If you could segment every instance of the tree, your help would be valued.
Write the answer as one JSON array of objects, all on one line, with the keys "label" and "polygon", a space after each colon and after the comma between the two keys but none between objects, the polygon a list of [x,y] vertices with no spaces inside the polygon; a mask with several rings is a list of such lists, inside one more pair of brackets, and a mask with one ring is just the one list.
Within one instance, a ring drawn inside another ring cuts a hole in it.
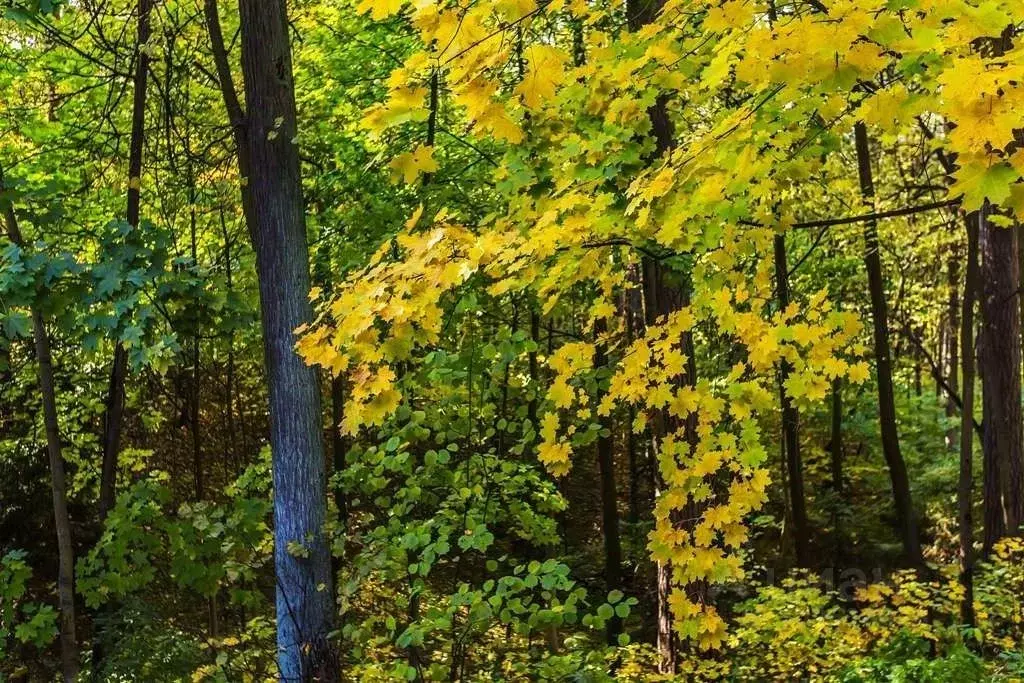
[{"label": "tree", "polygon": [[[152,9],[152,0],[139,0],[136,8],[137,28],[128,168],[128,182],[126,216],[127,223],[134,228],[139,228],[143,156],[145,145],[145,120],[149,66],[148,42],[150,37],[150,17]],[[113,505],[116,493],[116,482],[124,416],[125,382],[128,369],[128,354],[123,342],[119,338],[115,343],[114,357],[112,362],[103,423],[101,477],[99,501],[99,517],[102,522]]]},{"label": "tree", "polygon": [[[62,672],[65,683],[74,683],[80,667],[76,627],[74,589],[74,550],[69,513],[65,467],[56,401],[56,391],[50,338],[39,303],[31,305],[32,333],[35,349],[38,384],[42,399],[46,440],[46,449],[49,465],[53,507],[54,526],[58,544],[58,595],[60,610],[60,633]],[[7,238],[21,250],[26,246],[12,201],[6,198],[3,208]],[[5,182],[3,170],[0,167],[0,198],[12,192]]]},{"label": "tree", "polygon": [[288,26],[284,3],[240,0],[241,47],[246,107],[244,150],[239,150],[240,167],[251,198],[251,234],[256,255],[270,405],[271,445],[273,456],[277,635],[280,675],[285,680],[329,680],[337,675],[337,654],[327,637],[333,624],[333,597],[330,552],[325,535],[326,509],[325,460],[322,440],[320,391],[316,371],[304,363],[294,350],[295,330],[311,320],[309,261],[296,134],[297,128]]},{"label": "tree", "polygon": [[997,539],[1016,533],[1024,518],[1024,454],[1020,396],[1021,386],[1020,308],[1015,298],[1019,295],[1020,279],[1016,228],[996,226],[983,210],[980,215],[979,246],[981,265],[981,328],[978,341],[978,362],[982,388],[982,400],[984,495],[984,551],[988,555]]},{"label": "tree", "polygon": [[[923,565],[916,513],[912,502],[909,478],[904,460],[900,450],[893,391],[887,307],[879,250],[876,222],[868,219],[864,224],[864,258],[868,276],[871,305],[882,450],[889,470],[895,507],[906,559],[911,566]],[[862,121],[855,125],[855,136],[860,186],[865,204],[874,208],[874,183],[872,175],[870,150],[866,127]]]}]

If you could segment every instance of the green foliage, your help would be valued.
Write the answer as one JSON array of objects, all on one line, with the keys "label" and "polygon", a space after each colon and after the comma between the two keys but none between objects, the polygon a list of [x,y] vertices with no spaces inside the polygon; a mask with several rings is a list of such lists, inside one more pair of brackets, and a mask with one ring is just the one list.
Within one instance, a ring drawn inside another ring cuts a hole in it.
[{"label": "green foliage", "polygon": [[27,553],[23,551],[13,550],[6,553],[0,560],[0,665],[8,656],[10,642],[31,645],[37,651],[47,648],[57,635],[57,612],[52,606],[33,601],[28,593],[28,585],[32,578],[32,569],[26,561]]},{"label": "green foliage", "polygon": [[931,651],[931,644],[924,640],[905,634],[900,634],[876,656],[853,664],[839,674],[838,679],[841,683],[865,683],[872,682],[905,683],[969,683],[987,680],[985,665],[981,658],[962,644],[955,645],[937,658]]}]

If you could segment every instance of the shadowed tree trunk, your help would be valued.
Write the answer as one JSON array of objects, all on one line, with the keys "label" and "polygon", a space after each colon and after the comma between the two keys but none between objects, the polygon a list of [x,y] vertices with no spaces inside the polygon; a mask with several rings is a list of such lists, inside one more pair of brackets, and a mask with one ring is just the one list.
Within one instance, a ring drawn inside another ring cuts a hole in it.
[{"label": "shadowed tree trunk", "polygon": [[[145,115],[150,56],[144,48],[150,37],[150,21],[154,0],[137,0],[137,29],[131,127],[128,164],[128,185],[126,203],[126,222],[134,228],[138,228],[141,202],[141,179],[145,138]],[[122,342],[117,339],[109,379],[102,427],[103,431],[101,442],[102,454],[98,508],[99,522],[103,524],[116,499],[116,483],[125,405],[125,384],[128,368],[128,353]],[[97,629],[92,645],[93,679],[100,680],[106,655],[104,644]],[[114,611],[111,604],[101,609],[108,613]]]},{"label": "shadowed tree trunk", "polygon": [[[876,220],[869,220],[864,222],[865,260],[870,294],[877,379],[880,432],[883,452],[889,471],[897,519],[901,532],[905,558],[909,565],[917,567],[923,565],[916,515],[912,502],[909,479],[899,442],[894,401],[887,310],[879,250]],[[861,121],[854,127],[861,194],[869,208],[874,209],[874,191],[869,144],[866,127]]]},{"label": "shadowed tree trunk", "polygon": [[[58,579],[59,633],[63,680],[67,683],[75,681],[79,668],[78,646],[76,632],[74,592],[74,553],[67,502],[65,469],[57,413],[54,376],[50,342],[43,315],[38,305],[32,305],[31,312],[33,335],[37,365],[37,375],[42,403],[47,452],[50,472],[55,527],[58,547]],[[7,236],[16,245],[24,249],[25,243],[11,202],[6,202],[3,211]],[[6,190],[3,172],[0,168],[0,197]]]},{"label": "shadowed tree trunk", "polygon": [[960,459],[957,502],[958,506],[960,578],[964,591],[961,615],[964,624],[974,625],[975,617],[973,602],[973,517],[972,509],[973,475],[973,425],[975,376],[974,321],[974,305],[979,283],[978,251],[979,223],[983,222],[983,212],[967,217],[968,248],[964,290],[960,320],[960,356],[963,391],[961,396]]},{"label": "shadowed tree trunk", "polygon": [[[657,636],[656,643],[659,659],[659,672],[674,673],[678,667],[678,639],[672,627],[673,617],[669,604],[672,591],[671,567],[664,562],[657,565]],[[667,285],[662,265],[650,257],[644,257],[642,265],[642,282],[646,324],[651,325],[659,318],[685,302],[685,297]],[[655,148],[650,160],[659,158],[674,146],[674,132],[667,108],[667,98],[660,96],[648,111]],[[627,0],[626,5],[628,26],[631,31],[637,31],[654,20],[663,5],[663,0]],[[661,441],[669,431],[669,416],[660,411],[655,417],[651,440],[652,458],[656,464]],[[691,334],[686,332],[680,342],[688,359],[685,382],[692,387],[697,383]],[[697,441],[694,420],[687,420],[685,439],[692,445]],[[693,586],[688,592],[690,599],[702,599],[700,587]],[[655,467],[655,499],[663,487]],[[695,510],[687,510],[682,516],[695,520],[699,513]]]},{"label": "shadowed tree trunk", "polygon": [[[803,480],[802,463],[799,449],[798,412],[784,388],[791,371],[790,363],[784,359],[780,365],[780,397],[782,409],[782,423],[784,448],[786,456],[786,464],[797,566],[806,567],[810,565],[809,534]],[[789,306],[789,290],[787,256],[784,235],[776,235],[774,239],[774,263],[779,310],[784,312]]]},{"label": "shadowed tree trunk", "polygon": [[[619,518],[617,502],[617,491],[614,468],[614,445],[611,430],[612,420],[610,416],[601,420],[602,434],[598,437],[597,444],[598,467],[600,480],[602,516],[602,531],[604,543],[605,563],[605,588],[608,592],[621,589],[622,579],[621,572],[622,553],[619,529]],[[598,338],[593,366],[598,369],[607,365],[606,348],[600,337],[606,333],[606,324],[602,318],[595,326],[595,333]],[[622,621],[618,616],[614,616],[608,621],[606,630],[607,640],[610,645],[616,644],[619,635],[622,631]],[[595,400],[595,404],[600,404],[603,394],[599,394]]]},{"label": "shadowed tree trunk", "polygon": [[[150,18],[153,0],[139,0],[137,7],[137,36],[133,90],[132,125],[129,145],[128,184],[126,219],[129,225],[138,227],[140,212],[141,175],[145,137],[145,112],[149,56],[144,47],[150,36]],[[119,340],[116,344],[109,382],[103,426],[101,480],[100,484],[99,513],[101,522],[105,519],[114,502],[116,494],[116,477],[123,421],[128,355],[123,345]]]},{"label": "shadowed tree trunk", "polygon": [[333,599],[330,550],[323,530],[326,519],[326,488],[319,385],[315,372],[294,353],[294,329],[311,319],[309,262],[296,135],[297,128],[290,48],[285,3],[280,0],[239,0],[242,64],[247,112],[243,111],[233,84],[215,0],[204,0],[204,12],[222,94],[235,137],[242,188],[242,205],[256,255],[268,389],[273,464],[277,632],[279,676],[284,681],[336,680],[340,676],[337,654],[327,638],[333,623]]},{"label": "shadowed tree trunk", "polygon": [[[945,341],[948,373],[948,384],[951,393],[947,395],[945,407],[946,416],[952,418],[957,412],[956,400],[950,394],[959,394],[959,378],[960,362],[959,347],[963,340],[958,340],[958,334],[962,331],[960,326],[961,306],[959,291],[960,265],[957,257],[952,257],[947,264],[947,272],[950,291],[949,296]],[[955,428],[951,428],[947,435],[948,446],[952,449],[957,442]]]},{"label": "shadowed tree trunk", "polygon": [[842,427],[842,386],[840,378],[834,378],[831,384],[831,420],[830,453],[830,472],[832,492],[835,497],[833,515],[835,542],[834,557],[835,565],[839,567],[844,558],[843,537],[843,450]]},{"label": "shadowed tree trunk", "polygon": [[1017,533],[1024,515],[1022,451],[1020,310],[1017,300],[1020,278],[1016,229],[997,226],[987,219],[985,209],[979,213],[979,249],[981,261],[981,327],[978,343],[978,360],[982,386],[984,521],[984,551],[987,555],[997,539]]}]

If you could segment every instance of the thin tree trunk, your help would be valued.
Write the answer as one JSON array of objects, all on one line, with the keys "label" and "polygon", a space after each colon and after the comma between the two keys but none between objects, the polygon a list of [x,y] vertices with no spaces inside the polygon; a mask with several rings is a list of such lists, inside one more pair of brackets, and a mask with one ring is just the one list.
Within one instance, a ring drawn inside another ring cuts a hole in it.
[{"label": "thin tree trunk", "polygon": [[[605,588],[608,592],[621,589],[622,583],[622,553],[619,526],[617,491],[614,468],[614,445],[611,430],[612,420],[610,416],[602,419],[601,432],[597,441],[598,464],[601,494],[602,524],[605,558]],[[604,342],[599,339],[606,331],[606,324],[602,318],[595,327],[595,333],[598,337],[594,362],[596,368],[604,367],[608,363]],[[613,616],[605,626],[608,645],[615,645],[622,630],[622,620],[617,616]],[[596,398],[597,405],[601,400],[603,393]]]},{"label": "thin tree trunk", "polygon": [[[905,559],[911,566],[918,567],[923,565],[916,514],[913,506],[907,469],[901,453],[897,429],[893,389],[887,311],[877,232],[877,221],[867,220],[864,227],[865,257],[872,311],[874,347],[877,375],[880,430],[883,453],[889,470],[897,519],[901,530]],[[865,203],[874,208],[874,191],[869,144],[866,127],[861,121],[855,125],[855,134],[860,186]]]},{"label": "thin tree trunk", "polygon": [[840,379],[836,378],[832,380],[831,393],[831,418],[830,463],[831,485],[835,498],[834,507],[835,559],[837,567],[843,558],[842,500],[844,487],[843,480],[843,451],[842,428],[842,387]]},{"label": "thin tree trunk", "polygon": [[[672,588],[671,567],[661,561],[657,567],[657,643],[659,672],[672,674],[678,669],[678,639],[672,627],[673,617],[669,604]],[[646,324],[653,324],[657,318],[670,310],[670,297],[664,282],[660,264],[649,258],[644,258],[642,265],[642,278]],[[672,123],[668,115],[666,98],[662,95],[648,110],[655,146],[651,160],[660,157],[674,146]],[[638,31],[655,19],[663,4],[663,0],[626,0],[627,21],[629,30]],[[651,435],[652,459],[656,464],[661,441],[667,433],[666,415],[655,415],[655,426]],[[663,487],[655,467],[654,477],[656,484],[655,499]],[[697,378],[688,372],[687,382],[693,384]]]},{"label": "thin tree trunk", "polygon": [[[960,367],[959,347],[962,340],[958,342],[957,333],[960,329],[960,311],[961,305],[959,291],[960,266],[957,257],[948,259],[947,267],[948,281],[950,290],[948,302],[948,311],[945,337],[948,374],[948,385],[953,394],[960,394],[959,375]],[[948,418],[955,416],[958,410],[955,399],[947,395],[945,407],[945,413]],[[957,441],[955,428],[951,428],[947,434],[946,440],[949,448],[954,448]],[[937,379],[937,386],[941,386],[941,380]]]},{"label": "thin tree trunk", "polygon": [[960,434],[960,462],[957,500],[958,504],[960,579],[964,592],[961,614],[963,623],[972,626],[976,623],[973,602],[973,473],[973,425],[975,376],[974,321],[974,305],[980,277],[978,262],[979,223],[983,222],[983,211],[967,218],[968,247],[965,282],[960,323],[960,358],[963,383]]},{"label": "thin tree trunk", "polygon": [[[132,123],[129,146],[128,183],[126,219],[129,225],[137,228],[139,221],[142,164],[145,138],[145,112],[149,56],[144,47],[150,36],[150,18],[153,0],[139,0],[137,7],[137,35],[133,89]],[[112,364],[103,424],[102,457],[99,506],[99,515],[102,522],[113,505],[116,494],[116,478],[123,421],[128,355],[122,343],[117,340]]]},{"label": "thin tree trunk", "polygon": [[334,612],[330,549],[323,529],[326,518],[326,489],[320,393],[316,372],[296,354],[294,329],[311,320],[309,260],[296,133],[297,124],[287,19],[284,0],[240,0],[241,51],[247,113],[244,120],[247,157],[238,155],[250,194],[253,223],[249,225],[256,257],[269,394],[270,438],[273,460],[277,633],[279,676],[286,681],[338,680],[338,655],[328,639]]},{"label": "thin tree trunk", "polygon": [[[65,469],[57,414],[54,376],[50,342],[43,315],[37,303],[31,307],[34,341],[37,363],[37,376],[42,402],[47,451],[49,463],[55,527],[58,546],[58,581],[59,627],[63,680],[67,683],[71,683],[76,679],[79,668],[79,657],[76,629],[74,595],[74,553],[67,502]],[[11,241],[23,249],[25,245],[12,204],[7,201],[4,211],[7,235]],[[6,189],[3,174],[0,169],[0,194]]]},{"label": "thin tree trunk", "polygon": [[[193,336],[192,349],[192,367],[191,390],[189,398],[193,454],[193,465],[195,492],[196,499],[200,501],[205,498],[205,483],[202,454],[200,415],[201,349],[201,333],[198,316],[196,316],[196,325]],[[198,252],[196,214],[195,207],[197,199],[195,181],[190,165],[188,177],[190,201],[190,250],[193,267],[198,270]],[[195,300],[195,305],[198,311],[199,301]]]},{"label": "thin tree trunk", "polygon": [[[226,425],[228,453],[236,472],[240,466],[236,437],[235,412],[235,380],[234,331],[232,327],[228,333],[227,345],[226,386]],[[233,273],[231,249],[231,243],[226,224],[223,207],[220,208],[220,220],[224,241],[223,252],[227,292],[229,296],[233,293]]]},{"label": "thin tree trunk", "polygon": [[[344,470],[347,447],[341,425],[344,415],[344,377],[338,374],[332,375],[330,391],[331,396],[333,469],[336,474]],[[344,529],[348,524],[348,505],[343,487],[339,485],[334,487],[334,500],[337,507],[339,521]]]},{"label": "thin tree trunk", "polygon": [[[633,426],[636,418],[635,408],[631,403],[627,410],[626,422],[624,426],[629,472],[629,491],[628,520],[629,524],[634,525],[639,522],[641,466],[636,437]],[[634,342],[634,314],[633,293],[632,288],[623,294],[622,314],[625,319],[625,331],[627,348]],[[633,283],[635,278],[635,266],[630,266],[629,282]]]},{"label": "thin tree trunk", "polygon": [[[782,422],[787,468],[796,559],[798,566],[805,567],[810,565],[809,531],[807,518],[801,458],[799,448],[798,411],[785,390],[785,384],[792,369],[788,361],[783,360],[780,365],[780,397],[782,408]],[[790,299],[789,290],[787,256],[784,235],[776,235],[774,239],[774,261],[778,302],[780,311],[784,311],[788,308]]]}]

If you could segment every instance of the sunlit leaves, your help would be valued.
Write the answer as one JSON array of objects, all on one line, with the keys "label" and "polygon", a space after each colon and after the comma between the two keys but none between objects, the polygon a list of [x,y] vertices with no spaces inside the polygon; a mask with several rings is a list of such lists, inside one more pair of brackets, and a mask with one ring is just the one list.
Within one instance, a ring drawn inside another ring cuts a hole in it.
[{"label": "sunlit leaves", "polygon": [[433,148],[428,146],[420,146],[410,152],[404,153],[393,159],[389,165],[394,172],[396,178],[402,178],[406,184],[414,182],[420,175],[432,173],[438,170],[438,165],[433,156]]},{"label": "sunlit leaves", "polygon": [[[458,325],[470,329],[483,308],[453,303],[471,287],[500,303],[530,301],[541,316],[584,319],[582,338],[555,342],[544,362],[550,374],[538,389],[538,460],[556,477],[567,473],[608,419],[633,410],[633,431],[655,433],[657,469],[663,484],[648,545],[653,558],[671,566],[677,630],[703,648],[719,646],[725,637],[724,621],[711,606],[690,601],[684,589],[695,582],[722,583],[742,576],[737,549],[747,538],[746,517],[765,501],[768,483],[761,417],[777,408],[777,368],[790,368],[783,389],[799,406],[821,403],[836,380],[857,383],[870,379],[856,315],[834,309],[825,290],[798,297],[787,310],[775,310],[771,241],[797,221],[859,202],[850,132],[858,119],[875,128],[883,147],[909,140],[956,154],[949,197],[961,195],[967,211],[987,200],[1006,208],[1023,203],[1017,183],[1023,163],[1009,154],[1020,120],[1021,49],[1012,46],[997,57],[976,39],[995,36],[1020,13],[1006,0],[976,4],[952,0],[866,4],[857,0],[829,1],[827,19],[816,3],[779,4],[771,18],[766,5],[742,0],[667,2],[656,19],[633,33],[610,28],[605,11],[589,5],[494,0],[461,7],[429,2],[413,3],[407,17],[422,46],[389,79],[386,100],[369,111],[366,122],[374,134],[404,141],[390,168],[410,184],[448,157],[419,145],[432,107],[426,84],[438,77],[440,106],[455,145],[470,146],[490,165],[500,208],[475,222],[415,217],[396,241],[383,245],[370,265],[349,277],[299,343],[306,359],[346,375],[353,386],[344,421],[348,433],[379,425],[402,408],[398,367],[416,368],[419,357],[446,343],[459,346]],[[657,261],[678,281],[692,283],[687,305],[627,333],[622,305],[638,285],[624,274]],[[728,344],[729,358],[695,381],[688,376],[698,353],[683,341],[692,336],[711,349]],[[650,115],[661,102],[673,140],[658,139]],[[389,17],[403,5],[389,3],[374,12]],[[593,367],[599,345],[608,367]],[[900,206],[907,196],[882,199]]]},{"label": "sunlit leaves", "polygon": [[367,13],[375,20],[382,20],[396,13],[405,5],[407,0],[361,0],[357,6],[357,11],[363,13]]},{"label": "sunlit leaves", "polygon": [[1012,185],[1020,178],[1020,171],[1004,163],[989,164],[985,159],[967,159],[961,166],[956,177],[956,181],[950,189],[952,196],[963,195],[962,203],[965,210],[970,211],[980,209],[987,200],[998,205],[1010,197]]},{"label": "sunlit leaves", "polygon": [[522,97],[524,103],[528,108],[537,109],[545,102],[554,98],[556,88],[562,81],[565,75],[564,66],[569,59],[566,53],[555,47],[543,45],[532,45],[523,50],[523,58],[528,62],[528,67],[520,83],[516,88],[516,93]]}]

